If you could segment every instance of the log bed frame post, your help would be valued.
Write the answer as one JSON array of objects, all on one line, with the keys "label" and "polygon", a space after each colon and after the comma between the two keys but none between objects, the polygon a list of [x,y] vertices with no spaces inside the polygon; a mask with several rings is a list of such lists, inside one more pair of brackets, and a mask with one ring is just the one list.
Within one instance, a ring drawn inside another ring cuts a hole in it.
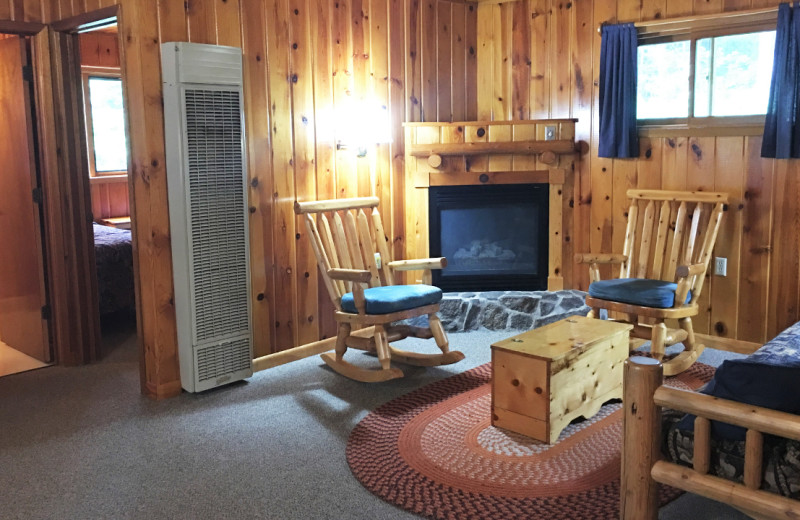
[{"label": "log bed frame post", "polygon": [[[664,484],[727,504],[756,519],[800,519],[800,501],[761,489],[763,468],[764,434],[800,441],[800,422],[797,415],[768,409],[662,385],[663,365],[654,359],[636,356],[628,359],[624,366],[623,401],[624,406],[620,518],[634,520],[656,520],[658,510],[658,484]],[[711,420],[745,428],[746,433],[743,483],[721,478],[711,473]],[[661,444],[661,407],[695,415],[693,467],[688,467],[661,459],[659,451]]]},{"label": "log bed frame post", "polygon": [[623,440],[621,466],[620,518],[624,520],[656,520],[658,508],[657,484],[651,476],[651,469],[659,457],[661,418],[661,408],[653,405],[652,396],[663,380],[663,366],[658,360],[641,356],[635,356],[624,361],[623,405],[624,409],[623,424]]}]

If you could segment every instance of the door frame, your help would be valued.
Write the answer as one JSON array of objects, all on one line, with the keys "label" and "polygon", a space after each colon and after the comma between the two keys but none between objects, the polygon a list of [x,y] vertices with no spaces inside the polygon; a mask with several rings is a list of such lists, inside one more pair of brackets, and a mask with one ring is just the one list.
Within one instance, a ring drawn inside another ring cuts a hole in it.
[{"label": "door frame", "polygon": [[[57,146],[63,152],[52,158],[58,165],[58,169],[63,172],[59,194],[63,194],[62,213],[65,219],[70,219],[71,238],[52,237],[62,242],[62,249],[72,249],[72,263],[62,266],[62,272],[78,281],[66,289],[66,299],[61,301],[60,318],[68,329],[63,337],[67,358],[76,361],[63,364],[81,364],[96,361],[100,356],[100,327],[90,186],[84,117],[83,83],[80,66],[79,33],[117,21],[121,75],[123,82],[123,103],[126,113],[126,130],[128,137],[128,176],[130,213],[135,216],[133,191],[131,187],[133,170],[128,95],[122,39],[124,25],[119,4],[51,22],[49,26],[51,57],[51,84],[53,91],[55,122],[54,128]],[[141,350],[141,313],[136,234],[135,228],[132,233],[132,246],[138,342]],[[53,302],[54,316],[57,303]]]},{"label": "door frame", "polygon": [[[46,24],[17,21],[0,21],[0,32],[31,37],[31,60],[33,65],[35,118],[38,132],[39,173],[43,198],[43,237],[45,256],[46,281],[50,310],[50,334],[55,364],[69,366],[80,365],[96,361],[100,354],[100,327],[90,189],[83,118],[78,31],[105,23],[116,17],[121,34],[122,23],[119,6],[114,6]],[[139,315],[139,289],[138,276],[134,276],[137,302],[137,319]],[[138,272],[134,240],[134,269]],[[127,92],[123,92],[124,102],[127,107]],[[121,54],[121,62],[124,81],[124,62]],[[129,173],[131,168],[129,153]]]}]

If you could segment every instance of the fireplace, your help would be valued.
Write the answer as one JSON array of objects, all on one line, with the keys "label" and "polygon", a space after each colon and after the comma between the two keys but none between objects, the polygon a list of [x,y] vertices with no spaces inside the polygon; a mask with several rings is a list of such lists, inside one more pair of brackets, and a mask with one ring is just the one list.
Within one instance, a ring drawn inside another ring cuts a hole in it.
[{"label": "fireplace", "polygon": [[445,291],[534,290],[547,290],[548,262],[548,184],[507,184],[503,185],[453,186],[430,186],[429,194],[430,253],[432,257],[446,256],[448,268],[433,271],[433,284]]}]

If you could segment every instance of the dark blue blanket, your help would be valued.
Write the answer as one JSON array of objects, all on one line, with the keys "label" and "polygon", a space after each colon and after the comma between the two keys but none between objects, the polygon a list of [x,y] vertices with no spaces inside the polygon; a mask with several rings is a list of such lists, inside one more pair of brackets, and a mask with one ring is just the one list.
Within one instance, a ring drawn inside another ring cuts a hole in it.
[{"label": "dark blue blanket", "polygon": [[[800,415],[800,321],[785,330],[754,353],[746,358],[726,361],[718,368],[712,380],[701,392],[724,399]],[[715,422],[712,427],[713,434],[732,440],[745,440],[745,429],[731,425]],[[686,417],[678,427],[685,429],[691,429],[689,421],[694,417]]]},{"label": "dark blue blanket", "polygon": [[99,299],[100,314],[104,315],[123,310],[130,311],[135,309],[132,247],[130,231],[101,225],[94,223],[95,254],[97,270]]}]

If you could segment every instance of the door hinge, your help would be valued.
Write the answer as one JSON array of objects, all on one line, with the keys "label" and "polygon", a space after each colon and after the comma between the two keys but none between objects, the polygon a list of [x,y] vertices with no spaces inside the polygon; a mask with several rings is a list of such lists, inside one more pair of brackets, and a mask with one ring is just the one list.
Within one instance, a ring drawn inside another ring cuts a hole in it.
[{"label": "door hinge", "polygon": [[34,203],[38,204],[42,204],[43,200],[43,192],[41,188],[36,188],[32,190],[32,196]]},{"label": "door hinge", "polygon": [[51,318],[51,309],[50,305],[46,305],[41,308],[41,316],[43,320],[50,320]]},{"label": "door hinge", "polygon": [[33,82],[34,80],[33,67],[30,65],[24,65],[22,68],[22,72],[23,80],[27,82]]}]

